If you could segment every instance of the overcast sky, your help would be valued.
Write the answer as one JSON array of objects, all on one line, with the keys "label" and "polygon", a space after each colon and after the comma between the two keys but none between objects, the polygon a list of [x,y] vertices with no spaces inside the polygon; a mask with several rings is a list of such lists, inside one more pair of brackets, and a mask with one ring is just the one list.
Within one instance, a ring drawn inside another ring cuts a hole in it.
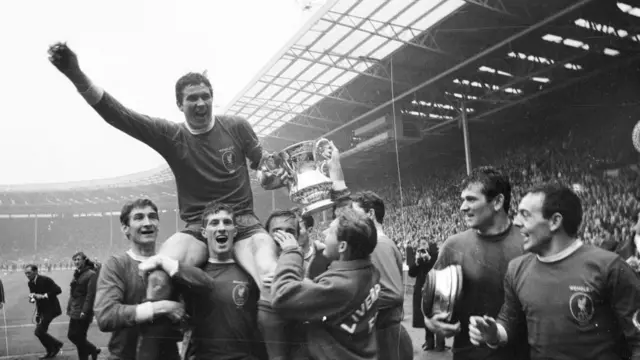
[{"label": "overcast sky", "polygon": [[29,1],[3,1],[0,7],[0,42],[3,47],[0,64],[0,184],[45,183],[95,179],[127,174],[150,169],[164,163],[163,159],[149,148],[106,124],[84,101],[76,92],[74,87],[47,60],[47,47],[57,41],[66,41],[78,55],[81,67],[89,76],[127,106],[140,112],[180,122],[184,119],[175,104],[174,86],[177,79],[186,72],[208,70],[213,84],[218,111],[238,93],[279,49],[293,36],[312,14],[301,10],[298,0],[115,0],[105,1],[83,0],[33,0]]}]

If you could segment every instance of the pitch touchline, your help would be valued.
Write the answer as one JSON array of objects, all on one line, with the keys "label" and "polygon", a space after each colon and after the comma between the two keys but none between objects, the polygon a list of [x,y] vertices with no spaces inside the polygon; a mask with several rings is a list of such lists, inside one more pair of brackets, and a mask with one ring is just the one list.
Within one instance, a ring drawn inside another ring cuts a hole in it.
[{"label": "pitch touchline", "polygon": [[[5,327],[6,326],[0,326],[0,329],[5,329],[20,328],[35,327],[35,324],[23,324],[19,325],[9,325]],[[50,325],[56,325],[67,324],[67,326],[69,322],[68,321],[64,322],[65,321],[61,321],[57,322],[51,322]]]}]

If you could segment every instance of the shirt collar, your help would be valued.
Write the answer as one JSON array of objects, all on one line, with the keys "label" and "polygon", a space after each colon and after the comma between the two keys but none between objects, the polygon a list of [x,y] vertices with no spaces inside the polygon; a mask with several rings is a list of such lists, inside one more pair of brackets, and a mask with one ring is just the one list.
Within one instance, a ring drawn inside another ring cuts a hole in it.
[{"label": "shirt collar", "polygon": [[538,260],[544,263],[551,263],[559,261],[565,259],[579,249],[584,244],[581,240],[577,239],[569,246],[563,250],[558,253],[545,257],[537,256]]},{"label": "shirt collar", "polygon": [[215,117],[212,117],[212,121],[211,122],[206,128],[202,129],[192,129],[186,121],[184,123],[188,131],[193,135],[198,135],[206,133],[212,130],[215,124]]},{"label": "shirt collar", "polygon": [[126,253],[129,257],[136,261],[141,262],[142,262],[150,258],[149,256],[144,256],[135,254],[130,248]]},{"label": "shirt collar", "polygon": [[338,260],[334,261],[330,264],[329,269],[334,270],[349,270],[360,269],[365,268],[372,265],[370,257],[366,259],[362,259],[347,261],[342,261]]}]

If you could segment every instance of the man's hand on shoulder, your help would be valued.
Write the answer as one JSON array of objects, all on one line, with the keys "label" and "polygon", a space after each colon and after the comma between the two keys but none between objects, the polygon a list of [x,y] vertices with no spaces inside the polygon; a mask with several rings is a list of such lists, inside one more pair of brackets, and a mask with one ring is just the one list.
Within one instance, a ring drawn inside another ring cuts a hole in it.
[{"label": "man's hand on shoulder", "polygon": [[160,269],[166,272],[171,276],[172,276],[178,271],[179,265],[178,261],[170,258],[165,255],[155,255],[142,262],[138,266],[139,270],[144,273],[155,270]]}]

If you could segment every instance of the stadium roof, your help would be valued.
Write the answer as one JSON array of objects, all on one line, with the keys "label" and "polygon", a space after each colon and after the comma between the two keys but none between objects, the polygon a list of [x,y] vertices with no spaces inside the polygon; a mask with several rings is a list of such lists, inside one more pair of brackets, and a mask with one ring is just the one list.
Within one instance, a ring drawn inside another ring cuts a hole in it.
[{"label": "stadium roof", "polygon": [[356,127],[392,111],[392,105],[407,115],[421,118],[423,134],[437,133],[458,121],[464,98],[470,121],[489,117],[505,109],[574,84],[585,78],[636,59],[639,38],[633,30],[638,25],[639,1],[557,0],[553,1],[499,0],[341,0],[328,2],[290,42],[281,50],[225,109],[226,113],[247,117],[270,149],[279,149],[298,141],[347,133]]},{"label": "stadium roof", "polygon": [[[640,21],[640,0],[609,1],[597,0],[565,0],[543,1],[508,0],[329,0],[225,109],[225,113],[247,117],[269,150],[278,150],[297,141],[328,136],[344,149],[353,129],[393,110],[420,120],[420,129],[425,136],[436,135],[457,124],[464,106],[470,122],[490,118],[501,111],[574,84],[588,77],[637,60],[640,39],[636,30]],[[163,196],[176,196],[171,171],[166,166],[156,170],[118,178],[86,182],[40,186],[5,186],[1,207],[13,202],[24,204],[25,199],[7,193],[66,191],[82,191],[72,199],[80,203],[92,188],[115,195],[115,187],[143,187],[150,190],[156,183]],[[116,199],[106,194],[101,200]]]},{"label": "stadium roof", "polygon": [[[429,52],[442,52],[436,44],[417,37],[466,4],[463,0],[437,0],[433,1],[405,0],[376,1],[370,0],[334,0],[328,2],[261,71],[250,83],[225,109],[225,113],[247,117],[258,135],[269,135],[282,126],[325,98],[333,99],[357,106],[373,108],[376,103],[356,101],[349,93],[341,91],[342,87],[358,76],[369,76],[386,82],[388,78],[368,71],[382,60],[408,43]],[[309,114],[309,118],[318,122],[340,125],[338,121],[328,116]],[[322,126],[298,123],[298,127],[321,131],[327,131]]]}]

